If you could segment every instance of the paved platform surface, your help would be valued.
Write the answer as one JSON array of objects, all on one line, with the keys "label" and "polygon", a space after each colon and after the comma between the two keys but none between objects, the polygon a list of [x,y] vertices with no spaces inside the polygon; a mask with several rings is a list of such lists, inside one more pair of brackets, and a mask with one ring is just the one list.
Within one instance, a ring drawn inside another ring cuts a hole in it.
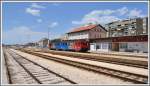
[{"label": "paved platform surface", "polygon": [[102,51],[89,51],[90,53],[101,54],[108,54],[121,55],[130,56],[128,55],[133,56],[138,56],[141,57],[139,56],[144,57],[148,57],[148,53],[142,53],[128,52],[124,52],[110,51],[106,52]]},{"label": "paved platform surface", "polygon": [[[139,56],[144,57],[148,58],[146,57],[148,57],[148,53],[143,53],[129,52],[124,52],[110,51],[106,52],[102,51],[88,51],[90,55],[91,54],[93,53],[94,54],[108,54],[112,55],[110,54],[119,55],[131,56],[135,57],[133,56],[137,57],[135,56],[141,57]],[[30,50],[34,49],[32,50],[50,50],[46,48],[29,48]],[[63,52],[67,52],[69,51],[65,51]],[[80,53],[79,51],[78,53]],[[53,51],[53,50],[52,49],[52,51]],[[55,50],[54,49],[54,51],[55,51]]]},{"label": "paved platform surface", "polygon": [[138,61],[143,61],[147,62],[148,60],[148,58],[141,58],[137,57],[123,56],[117,56],[106,54],[107,55],[101,54],[95,54],[87,53],[75,52],[61,51],[51,50],[47,50],[51,52],[51,51],[54,52],[52,51],[57,52],[63,53],[61,52],[73,54],[87,55],[92,56],[90,55],[94,56],[103,57],[116,58],[126,59],[135,61],[140,60]]}]

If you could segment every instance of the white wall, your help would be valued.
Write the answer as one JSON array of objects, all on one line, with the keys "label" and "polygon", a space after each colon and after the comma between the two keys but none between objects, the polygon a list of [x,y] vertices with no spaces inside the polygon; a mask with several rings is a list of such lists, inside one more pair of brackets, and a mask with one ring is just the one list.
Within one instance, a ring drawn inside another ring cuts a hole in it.
[{"label": "white wall", "polygon": [[139,50],[141,52],[148,52],[148,42],[130,42],[132,43],[128,43],[128,49],[132,49]]},{"label": "white wall", "polygon": [[[127,44],[127,47],[125,48],[120,48],[119,51],[124,51],[129,50],[133,51],[131,50],[138,50],[140,52],[148,52],[148,42],[129,42],[124,44]],[[110,51],[109,47],[109,43],[105,42],[100,42],[98,43],[90,43],[90,51],[106,51],[106,52]],[[96,48],[96,45],[100,46],[99,47],[99,49]]]},{"label": "white wall", "polygon": [[89,34],[87,33],[85,33],[81,32],[83,33],[77,32],[79,33],[73,33],[70,35],[68,37],[69,40],[80,39],[88,39],[89,38]]},{"label": "white wall", "polygon": [[90,51],[109,51],[109,43],[105,42],[100,42],[102,43],[91,43],[90,46]]}]

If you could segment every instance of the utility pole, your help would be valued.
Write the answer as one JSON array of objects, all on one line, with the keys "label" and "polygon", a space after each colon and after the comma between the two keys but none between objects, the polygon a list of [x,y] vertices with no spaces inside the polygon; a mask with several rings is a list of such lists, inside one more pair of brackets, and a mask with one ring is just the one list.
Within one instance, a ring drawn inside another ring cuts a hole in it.
[{"label": "utility pole", "polygon": [[47,48],[49,48],[49,26],[48,29],[48,41]]}]

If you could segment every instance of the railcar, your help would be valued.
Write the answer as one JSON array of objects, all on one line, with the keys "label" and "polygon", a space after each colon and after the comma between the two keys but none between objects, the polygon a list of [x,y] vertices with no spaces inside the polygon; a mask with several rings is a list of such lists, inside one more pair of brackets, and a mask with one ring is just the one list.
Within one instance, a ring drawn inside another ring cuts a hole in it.
[{"label": "railcar", "polygon": [[74,50],[75,51],[79,51],[77,52],[83,51],[87,51],[89,48],[89,42],[85,41],[75,41],[75,43],[74,41],[72,46]]},{"label": "railcar", "polygon": [[89,48],[89,42],[82,40],[71,40],[73,41],[66,40],[68,41],[63,41],[51,42],[49,48],[52,49],[59,50],[72,51],[79,51],[77,52],[83,51],[87,51]]},{"label": "railcar", "polygon": [[63,50],[69,50],[68,43],[66,42],[60,42],[60,49]]}]

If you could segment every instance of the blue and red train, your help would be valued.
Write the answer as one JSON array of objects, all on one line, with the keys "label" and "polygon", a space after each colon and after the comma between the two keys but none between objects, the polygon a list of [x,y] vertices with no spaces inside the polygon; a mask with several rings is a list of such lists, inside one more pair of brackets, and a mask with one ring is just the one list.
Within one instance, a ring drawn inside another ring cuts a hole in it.
[{"label": "blue and red train", "polygon": [[85,51],[89,50],[89,42],[85,40],[64,40],[66,41],[62,40],[64,41],[60,40],[53,40],[55,41],[51,41],[49,44],[49,48],[51,49],[58,50],[71,51],[76,51],[80,52],[81,51]]}]

